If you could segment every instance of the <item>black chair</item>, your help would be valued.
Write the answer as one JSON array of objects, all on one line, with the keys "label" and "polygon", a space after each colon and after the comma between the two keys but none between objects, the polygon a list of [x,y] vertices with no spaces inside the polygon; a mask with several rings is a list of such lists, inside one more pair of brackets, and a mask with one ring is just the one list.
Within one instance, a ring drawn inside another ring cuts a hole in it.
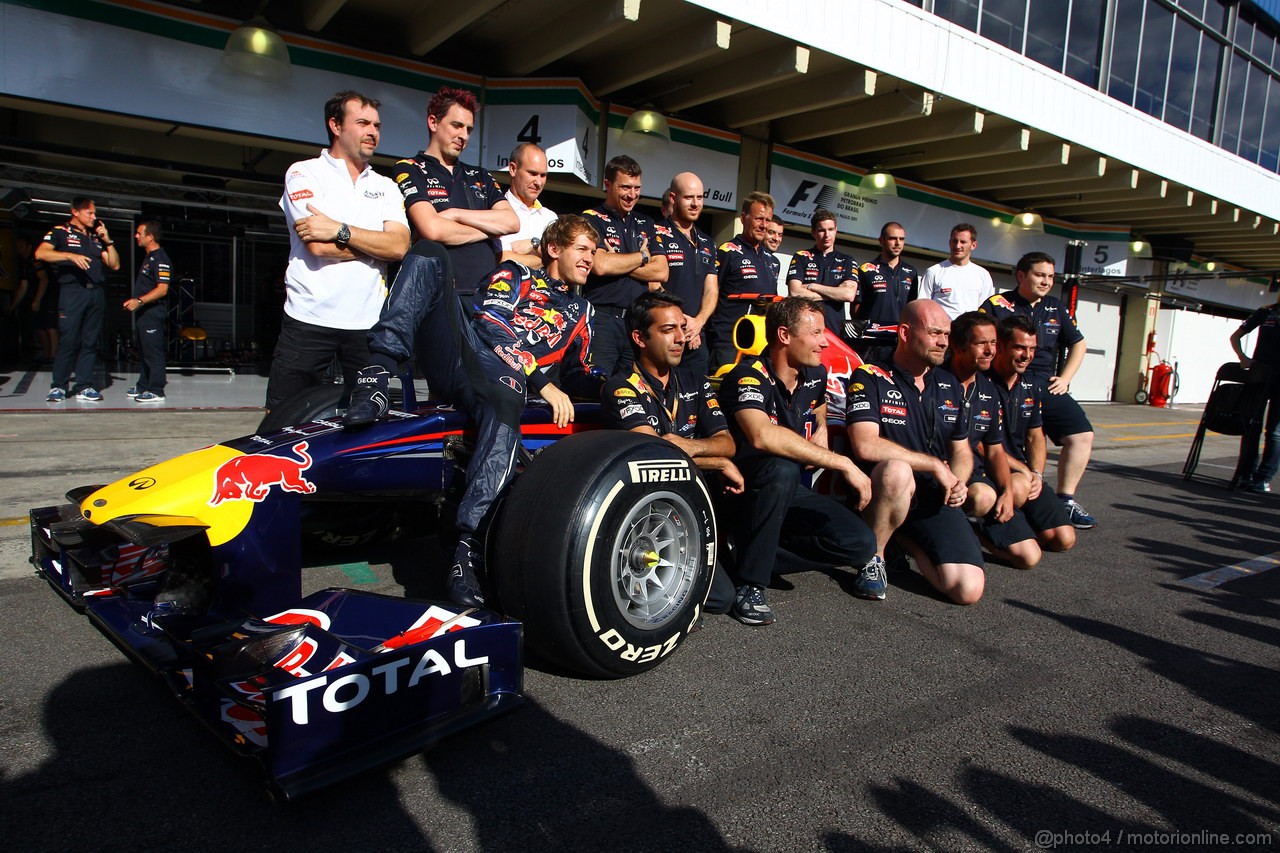
[{"label": "black chair", "polygon": [[1237,361],[1224,364],[1218,369],[1212,389],[1183,469],[1184,480],[1189,480],[1193,475],[1199,460],[1206,432],[1241,437],[1241,449],[1237,466],[1227,487],[1234,488],[1249,477],[1255,465],[1264,409],[1266,400],[1260,371],[1249,371]]}]

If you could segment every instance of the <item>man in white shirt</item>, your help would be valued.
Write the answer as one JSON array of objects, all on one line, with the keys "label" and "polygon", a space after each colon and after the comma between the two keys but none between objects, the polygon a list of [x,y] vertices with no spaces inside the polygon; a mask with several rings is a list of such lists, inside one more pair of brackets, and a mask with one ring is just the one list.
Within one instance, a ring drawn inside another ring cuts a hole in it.
[{"label": "man in white shirt", "polygon": [[940,304],[951,319],[970,311],[978,310],[986,300],[994,294],[993,281],[988,271],[970,260],[971,255],[978,245],[976,228],[967,222],[952,227],[949,244],[951,255],[949,259],[928,268],[920,281],[918,297],[922,299],[930,299]]},{"label": "man in white shirt", "polygon": [[409,230],[399,190],[392,181],[368,167],[380,139],[379,102],[349,90],[334,95],[325,105],[325,120],[330,140],[329,148],[313,159],[295,163],[288,169],[280,205],[292,226],[289,259],[285,277],[287,295],[281,331],[273,359],[266,395],[267,410],[319,383],[335,355],[339,358],[349,388],[356,374],[368,362],[367,333],[378,318],[386,292],[386,263],[400,261],[409,247]]},{"label": "man in white shirt", "polygon": [[512,152],[508,166],[512,186],[504,195],[517,216],[520,226],[517,232],[499,237],[502,252],[499,261],[514,261],[534,269],[543,268],[539,250],[545,228],[557,219],[556,213],[542,205],[538,200],[547,182],[548,166],[545,151],[535,143],[518,144]]}]

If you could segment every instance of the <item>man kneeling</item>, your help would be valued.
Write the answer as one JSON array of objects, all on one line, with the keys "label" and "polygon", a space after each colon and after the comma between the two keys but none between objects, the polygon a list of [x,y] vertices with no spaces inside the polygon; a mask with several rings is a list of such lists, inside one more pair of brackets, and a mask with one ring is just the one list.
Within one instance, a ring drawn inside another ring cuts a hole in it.
[{"label": "man kneeling", "polygon": [[389,377],[415,353],[433,396],[463,408],[477,423],[476,441],[457,518],[460,538],[449,580],[448,598],[465,606],[484,606],[480,577],[483,559],[482,526],[496,497],[511,480],[520,443],[520,423],[528,388],[551,405],[555,425],[563,427],[575,417],[572,401],[563,388],[566,382],[582,381],[588,374],[591,306],[569,290],[585,282],[598,240],[597,231],[581,216],[564,215],[547,227],[542,243],[543,271],[505,261],[480,283],[473,312],[467,317],[453,290],[448,254],[437,242],[419,241],[405,258],[369,340],[373,364],[360,371],[343,424],[349,428],[365,427],[387,413]]}]

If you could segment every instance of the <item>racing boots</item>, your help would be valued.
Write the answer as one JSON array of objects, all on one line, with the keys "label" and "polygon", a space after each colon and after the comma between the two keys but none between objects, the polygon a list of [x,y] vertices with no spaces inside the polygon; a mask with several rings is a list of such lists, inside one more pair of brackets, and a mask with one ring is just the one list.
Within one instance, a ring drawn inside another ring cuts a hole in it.
[{"label": "racing boots", "polygon": [[464,534],[460,538],[448,581],[447,597],[451,602],[466,607],[485,607],[485,602],[479,578],[483,572],[483,545],[474,536]]},{"label": "racing boots", "polygon": [[388,413],[390,407],[389,386],[390,374],[383,366],[371,365],[360,370],[357,374],[347,410],[342,418],[343,426],[349,429],[363,428],[373,423]]}]

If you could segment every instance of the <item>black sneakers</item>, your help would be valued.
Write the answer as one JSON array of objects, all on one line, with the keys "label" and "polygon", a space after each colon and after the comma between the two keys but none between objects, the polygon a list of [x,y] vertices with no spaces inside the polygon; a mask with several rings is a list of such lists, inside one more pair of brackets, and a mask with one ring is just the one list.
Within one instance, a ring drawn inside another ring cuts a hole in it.
[{"label": "black sneakers", "polygon": [[766,604],[764,588],[749,584],[738,587],[734,603],[730,612],[731,616],[744,624],[752,626],[766,626],[774,623],[776,619],[773,610]]},{"label": "black sneakers", "polygon": [[389,386],[390,374],[385,368],[376,365],[363,368],[358,372],[351,395],[348,408],[341,421],[346,428],[358,428],[370,425],[386,414],[390,409]]}]

